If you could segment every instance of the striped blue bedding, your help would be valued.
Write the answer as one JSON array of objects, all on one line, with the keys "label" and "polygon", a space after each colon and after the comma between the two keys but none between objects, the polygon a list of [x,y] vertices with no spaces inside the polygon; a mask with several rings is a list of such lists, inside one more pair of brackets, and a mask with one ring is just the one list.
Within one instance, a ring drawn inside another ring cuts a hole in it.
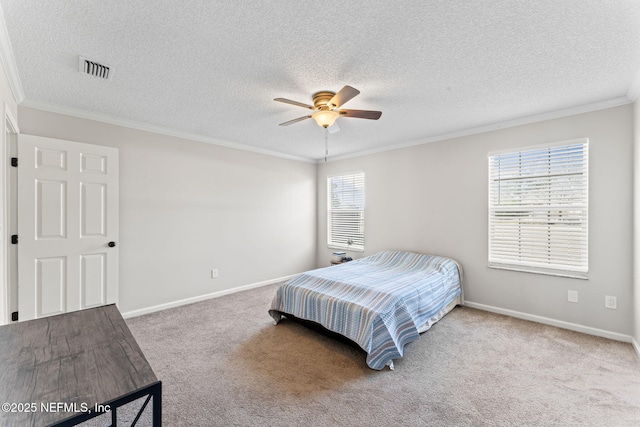
[{"label": "striped blue bedding", "polygon": [[419,338],[419,329],[436,317],[447,313],[443,310],[462,293],[461,274],[457,263],[449,258],[399,251],[385,251],[374,255],[338,265],[306,272],[286,282],[278,288],[269,313],[278,324],[283,315],[290,314],[298,318],[315,322],[354,341],[367,353],[367,363],[370,368],[380,370],[387,366],[393,367],[393,359],[403,357],[404,345]]}]

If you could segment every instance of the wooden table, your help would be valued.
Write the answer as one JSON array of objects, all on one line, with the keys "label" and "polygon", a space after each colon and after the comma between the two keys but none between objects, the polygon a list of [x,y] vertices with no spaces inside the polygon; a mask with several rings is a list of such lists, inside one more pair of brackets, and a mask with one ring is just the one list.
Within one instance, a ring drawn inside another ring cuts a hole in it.
[{"label": "wooden table", "polygon": [[161,425],[161,385],[123,319],[114,304],[105,306],[7,325],[0,327],[0,424],[4,427],[17,427],[72,426],[106,412],[111,412],[112,425],[117,426],[117,408],[140,397],[148,396],[138,418],[151,399],[153,427]]}]

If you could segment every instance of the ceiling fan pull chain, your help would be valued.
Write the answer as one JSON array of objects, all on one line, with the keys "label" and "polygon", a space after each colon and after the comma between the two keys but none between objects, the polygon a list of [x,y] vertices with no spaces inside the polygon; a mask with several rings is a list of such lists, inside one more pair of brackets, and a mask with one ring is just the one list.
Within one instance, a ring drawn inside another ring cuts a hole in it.
[{"label": "ceiling fan pull chain", "polygon": [[327,162],[328,152],[328,127],[325,127],[325,158],[325,162]]}]

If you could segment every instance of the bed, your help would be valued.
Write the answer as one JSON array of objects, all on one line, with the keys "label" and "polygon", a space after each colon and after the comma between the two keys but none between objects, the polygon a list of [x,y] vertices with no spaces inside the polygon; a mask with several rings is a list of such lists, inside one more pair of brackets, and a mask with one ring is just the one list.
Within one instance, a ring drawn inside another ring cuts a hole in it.
[{"label": "bed", "polygon": [[394,369],[393,360],[403,356],[405,345],[413,341],[458,304],[463,303],[462,282],[462,269],[456,261],[443,257],[400,251],[384,251],[371,256],[333,266],[305,272],[281,285],[277,290],[269,312],[277,324],[282,318],[287,316],[315,323],[354,342],[367,353],[366,363],[371,369],[380,370],[387,366]]}]

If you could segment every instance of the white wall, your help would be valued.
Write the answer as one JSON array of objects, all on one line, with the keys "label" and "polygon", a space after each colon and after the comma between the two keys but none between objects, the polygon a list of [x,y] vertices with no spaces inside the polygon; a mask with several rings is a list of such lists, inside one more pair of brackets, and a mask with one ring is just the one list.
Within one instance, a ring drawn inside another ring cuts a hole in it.
[{"label": "white wall", "polygon": [[[19,107],[21,133],[116,147],[120,153],[120,308],[125,313],[291,275],[314,267],[316,244],[315,164],[286,159],[167,136],[29,108]],[[209,272],[214,268],[219,269],[219,277],[213,280]]]},{"label": "white wall", "polygon": [[8,141],[6,141],[5,122],[7,115],[17,121],[17,106],[9,85],[4,67],[0,62],[0,110],[2,126],[0,128],[0,160],[2,160],[0,166],[0,325],[8,323],[9,319],[8,306],[8,301],[10,298],[8,292],[8,279],[6,263],[9,233],[8,226],[8,202],[6,185],[8,177],[8,166],[6,157],[8,150]]},{"label": "white wall", "polygon": [[[449,256],[460,261],[465,271],[465,299],[473,303],[607,331],[628,337],[633,333],[632,244],[632,105],[614,108],[390,151],[320,164],[318,174],[318,265],[328,265],[331,251],[326,246],[326,175],[359,170],[365,171],[366,191],[365,213],[366,253],[352,253],[353,258],[368,255],[384,249],[401,249]],[[589,280],[583,280],[491,269],[487,268],[488,174],[487,153],[506,148],[515,148],[571,139],[588,136],[590,143],[590,195]],[[605,295],[618,296],[618,310],[604,308]],[[567,303],[567,290],[578,290],[580,303]]]},{"label": "white wall", "polygon": [[640,100],[637,100],[634,105],[634,180],[633,178],[634,193],[633,197],[634,203],[633,238],[634,238],[633,259],[634,270],[633,275],[634,290],[633,294],[634,300],[634,324],[633,343],[637,353],[640,357]]}]

